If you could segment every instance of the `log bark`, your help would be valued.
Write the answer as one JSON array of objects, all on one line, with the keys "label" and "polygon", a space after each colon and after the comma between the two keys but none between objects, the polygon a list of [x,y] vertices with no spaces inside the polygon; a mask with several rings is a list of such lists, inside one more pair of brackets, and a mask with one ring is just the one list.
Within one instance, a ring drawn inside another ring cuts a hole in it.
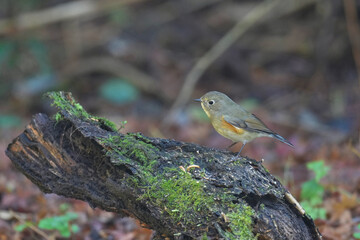
[{"label": "log bark", "polygon": [[[157,233],[155,238],[160,239],[165,236],[174,239],[199,239],[207,237],[211,239],[253,239],[243,235],[246,227],[259,239],[322,239],[313,221],[301,208],[296,201],[280,182],[265,169],[260,162],[245,157],[234,163],[226,164],[234,155],[230,152],[173,140],[146,137],[140,134],[120,134],[103,121],[86,114],[73,113],[70,107],[61,107],[57,121],[44,114],[36,114],[23,133],[8,146],[6,153],[19,171],[25,175],[45,193],[55,193],[62,196],[78,199],[88,202],[91,206],[128,216],[134,217],[145,223]],[[61,93],[61,97],[72,107],[79,108],[69,93]],[[250,225],[241,225],[250,217]]]}]

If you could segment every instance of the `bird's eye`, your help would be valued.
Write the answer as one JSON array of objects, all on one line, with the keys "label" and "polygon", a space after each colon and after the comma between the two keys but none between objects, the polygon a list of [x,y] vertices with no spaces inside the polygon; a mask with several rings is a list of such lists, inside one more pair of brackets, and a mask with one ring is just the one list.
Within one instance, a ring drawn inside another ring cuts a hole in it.
[{"label": "bird's eye", "polygon": [[216,102],[214,100],[210,100],[208,103],[211,105],[212,105]]}]

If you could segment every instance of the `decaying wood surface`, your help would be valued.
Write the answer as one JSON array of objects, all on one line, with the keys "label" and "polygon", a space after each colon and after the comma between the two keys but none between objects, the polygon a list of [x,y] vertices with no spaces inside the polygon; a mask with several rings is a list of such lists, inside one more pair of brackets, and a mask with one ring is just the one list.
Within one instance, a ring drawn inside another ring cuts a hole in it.
[{"label": "decaying wood surface", "polygon": [[[78,199],[88,202],[91,206],[128,216],[135,217],[157,232],[155,238],[161,239],[166,236],[172,239],[200,239],[205,235],[210,239],[237,239],[227,234],[234,230],[228,217],[230,213],[236,211],[232,207],[245,204],[253,210],[251,230],[259,239],[320,239],[321,237],[310,217],[306,215],[288,191],[257,161],[245,157],[237,163],[225,164],[234,154],[230,152],[203,147],[199,145],[172,140],[146,137],[140,134],[120,134],[97,120],[76,116],[67,110],[60,109],[61,119],[56,121],[44,114],[36,114],[23,133],[10,144],[6,153],[19,171],[25,175],[45,193],[55,193],[62,196]],[[186,190],[178,192],[182,200],[175,199],[179,206],[188,198],[195,203],[187,206],[185,210],[169,209],[172,201],[162,188],[161,182],[171,183],[171,179],[181,184],[182,178],[190,183],[194,180],[201,185],[198,193],[192,193],[188,186],[182,186]],[[109,143],[108,139],[118,139],[120,143],[117,148]],[[204,196],[209,202],[203,203],[201,198],[193,200],[197,195]],[[69,104],[75,103],[70,94],[60,93],[70,99]],[[143,159],[152,160],[151,165]],[[221,196],[226,196],[223,201]]]}]

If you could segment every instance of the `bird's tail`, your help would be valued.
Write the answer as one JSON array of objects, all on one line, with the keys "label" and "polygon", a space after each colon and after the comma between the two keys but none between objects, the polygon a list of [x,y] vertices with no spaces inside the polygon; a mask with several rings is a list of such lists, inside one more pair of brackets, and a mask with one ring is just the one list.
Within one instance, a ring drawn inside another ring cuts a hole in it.
[{"label": "bird's tail", "polygon": [[292,147],[294,147],[294,145],[292,144],[287,140],[281,136],[275,133],[271,135],[274,137],[272,138],[275,138],[280,141]]}]

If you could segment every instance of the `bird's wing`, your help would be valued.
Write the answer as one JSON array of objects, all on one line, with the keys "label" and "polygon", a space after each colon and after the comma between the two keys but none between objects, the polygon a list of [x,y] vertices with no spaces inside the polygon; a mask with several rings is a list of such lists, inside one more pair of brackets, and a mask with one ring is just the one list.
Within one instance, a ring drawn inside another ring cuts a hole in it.
[{"label": "bird's wing", "polygon": [[271,137],[275,138],[284,143],[292,147],[295,147],[291,143],[278,134],[269,129],[262,121],[253,114],[249,113],[246,117],[242,117],[245,119],[239,119],[241,118],[234,117],[227,115],[223,116],[223,119],[234,127],[243,129],[247,131],[260,133],[264,133]]},{"label": "bird's wing", "polygon": [[240,128],[251,132],[264,133],[271,137],[275,138],[284,143],[292,147],[295,147],[291,143],[278,134],[269,129],[260,119],[253,114],[249,113],[245,113],[247,114],[242,114],[243,116],[236,117],[228,115],[224,115],[223,118],[226,122],[237,128]]},{"label": "bird's wing", "polygon": [[244,129],[248,131],[256,132],[260,132],[272,135],[274,132],[269,129],[261,120],[254,115],[249,113],[250,114],[242,119],[237,117],[235,117],[228,115],[224,115],[224,120],[235,127]]}]

